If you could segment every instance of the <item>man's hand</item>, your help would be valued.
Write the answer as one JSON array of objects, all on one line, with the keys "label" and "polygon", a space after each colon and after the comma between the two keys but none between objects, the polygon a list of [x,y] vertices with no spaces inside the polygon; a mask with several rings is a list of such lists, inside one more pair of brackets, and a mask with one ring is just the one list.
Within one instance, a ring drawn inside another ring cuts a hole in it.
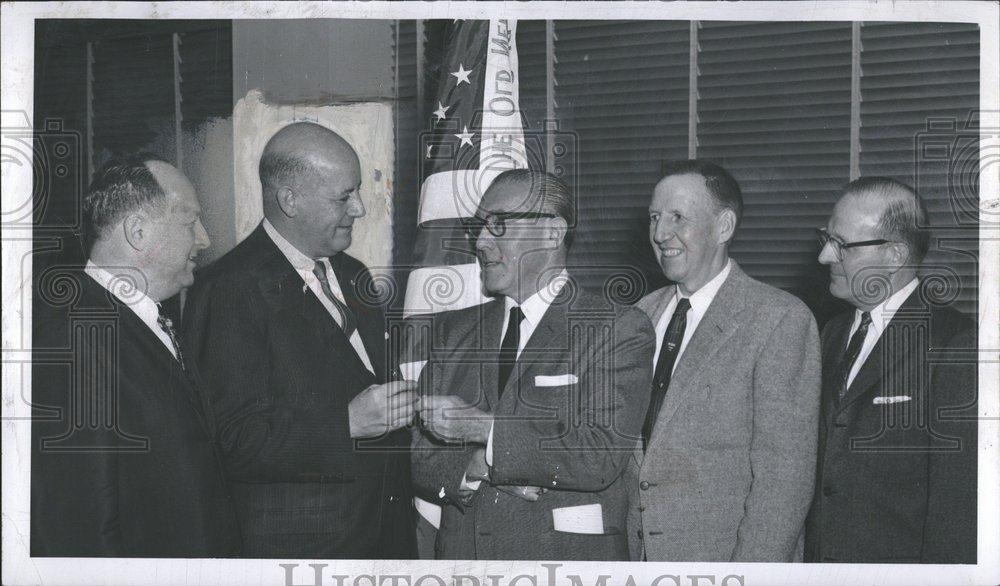
[{"label": "man's hand", "polygon": [[414,381],[396,381],[385,384],[370,386],[349,402],[350,436],[356,439],[378,437],[408,424],[412,421],[419,400],[414,390],[418,384]]},{"label": "man's hand", "polygon": [[425,429],[437,438],[447,442],[468,442],[486,444],[492,424],[492,415],[466,403],[457,396],[447,395],[429,395],[422,398],[418,407]]},{"label": "man's hand", "polygon": [[480,484],[476,484],[476,488],[469,487],[466,483],[476,483],[484,481],[489,481],[489,469],[485,459],[485,448],[477,448],[473,453],[469,463],[464,474],[464,478],[459,490],[459,497],[465,505],[469,505]]}]

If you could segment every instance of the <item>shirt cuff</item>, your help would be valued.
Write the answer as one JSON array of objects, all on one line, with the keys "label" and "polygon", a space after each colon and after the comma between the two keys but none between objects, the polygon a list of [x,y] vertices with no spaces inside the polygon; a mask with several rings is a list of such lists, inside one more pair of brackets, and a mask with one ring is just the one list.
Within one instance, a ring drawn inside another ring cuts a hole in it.
[{"label": "shirt cuff", "polygon": [[485,459],[488,466],[492,467],[493,459],[493,430],[495,422],[491,422],[491,427],[489,432],[487,444],[486,443]]}]

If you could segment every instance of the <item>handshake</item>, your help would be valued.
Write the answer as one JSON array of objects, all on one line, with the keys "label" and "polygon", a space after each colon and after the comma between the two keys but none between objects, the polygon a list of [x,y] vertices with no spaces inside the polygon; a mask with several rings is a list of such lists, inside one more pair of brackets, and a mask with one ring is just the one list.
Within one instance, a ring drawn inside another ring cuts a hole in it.
[{"label": "handshake", "polygon": [[354,398],[349,405],[351,436],[356,439],[377,437],[411,424],[416,414],[420,414],[422,427],[434,437],[448,443],[475,443],[486,445],[492,425],[492,415],[477,408],[454,396],[431,396],[419,397],[415,391],[417,382],[403,380],[370,386]]},{"label": "handshake", "polygon": [[[448,443],[474,443],[483,446],[475,450],[466,472],[466,480],[459,496],[467,505],[471,500],[480,481],[489,481],[489,469],[485,457],[485,449],[493,424],[493,415],[485,412],[455,396],[447,395],[418,396],[415,390],[417,385],[415,381],[402,380],[370,386],[354,398],[349,405],[349,412],[351,437],[355,439],[377,437],[411,424],[416,414],[420,414],[422,428],[435,438]],[[541,487],[497,485],[498,490],[528,501],[536,501],[545,490]]]}]

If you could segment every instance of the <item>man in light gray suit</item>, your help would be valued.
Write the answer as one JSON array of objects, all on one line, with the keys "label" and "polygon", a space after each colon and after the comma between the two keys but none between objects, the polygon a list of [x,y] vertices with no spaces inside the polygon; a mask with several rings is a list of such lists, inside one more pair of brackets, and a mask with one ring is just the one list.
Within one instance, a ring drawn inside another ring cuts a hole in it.
[{"label": "man in light gray suit", "polygon": [[657,338],[652,395],[643,430],[645,453],[637,453],[640,481],[629,525],[632,557],[654,561],[724,561],[787,562],[794,559],[813,488],[820,381],[819,341],[815,321],[805,305],[790,295],[748,277],[727,253],[741,218],[743,202],[738,183],[722,168],[711,163],[694,160],[667,164],[664,177],[657,185],[649,208],[650,240],[663,273],[676,284],[652,292],[637,303],[654,324]]},{"label": "man in light gray suit", "polygon": [[487,190],[467,228],[480,265],[483,290],[496,298],[482,305],[435,314],[430,331],[429,360],[420,377],[422,432],[416,435],[412,453],[413,482],[423,494],[437,497],[443,506],[435,554],[438,559],[573,560],[628,560],[627,517],[637,481],[631,465],[649,395],[653,342],[652,326],[643,312],[577,288],[566,270],[566,255],[575,222],[575,207],[571,191],[560,179],[546,173],[513,169],[499,175]]}]

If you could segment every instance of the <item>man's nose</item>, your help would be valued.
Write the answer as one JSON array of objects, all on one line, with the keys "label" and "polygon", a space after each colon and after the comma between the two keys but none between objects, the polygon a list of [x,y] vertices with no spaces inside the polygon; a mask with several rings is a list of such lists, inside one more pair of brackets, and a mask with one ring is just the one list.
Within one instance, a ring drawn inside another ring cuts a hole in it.
[{"label": "man's nose", "polygon": [[818,258],[818,262],[825,265],[829,265],[838,262],[837,256],[833,249],[834,247],[832,242],[827,242],[822,247]]},{"label": "man's nose", "polygon": [[195,246],[198,251],[202,250],[208,247],[211,243],[210,239],[200,219],[196,221],[195,230]]},{"label": "man's nose", "polygon": [[674,238],[675,232],[672,227],[666,221],[658,221],[654,227],[653,238],[654,242],[661,243]]},{"label": "man's nose", "polygon": [[349,209],[350,215],[355,218],[360,218],[366,216],[366,209],[363,202],[360,197],[352,198],[352,203]]},{"label": "man's nose", "polygon": [[479,233],[475,240],[475,250],[484,250],[493,245],[494,236],[485,228],[481,228]]}]

